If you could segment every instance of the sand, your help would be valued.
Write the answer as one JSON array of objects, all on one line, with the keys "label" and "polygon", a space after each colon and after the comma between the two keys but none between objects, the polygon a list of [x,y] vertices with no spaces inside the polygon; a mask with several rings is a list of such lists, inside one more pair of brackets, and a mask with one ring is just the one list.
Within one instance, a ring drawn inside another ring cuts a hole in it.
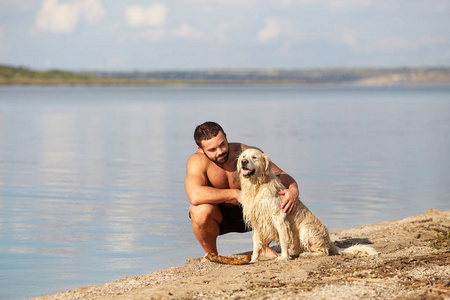
[{"label": "sand", "polygon": [[186,265],[131,278],[126,278],[99,286],[82,288],[38,298],[42,300],[61,299],[294,299],[450,299],[450,211],[443,212],[431,209],[422,214],[399,220],[389,221],[331,233],[331,238],[339,247],[344,248],[354,244],[371,244],[380,254],[375,258],[341,255],[321,257],[306,255],[284,262],[280,262],[273,259],[261,259],[258,263],[239,266],[226,265],[210,262],[201,263],[199,258],[186,260]]}]

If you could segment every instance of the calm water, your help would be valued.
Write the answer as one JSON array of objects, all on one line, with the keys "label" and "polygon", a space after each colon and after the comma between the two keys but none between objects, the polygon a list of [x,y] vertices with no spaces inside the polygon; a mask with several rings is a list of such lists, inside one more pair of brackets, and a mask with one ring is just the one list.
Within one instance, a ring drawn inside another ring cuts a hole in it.
[{"label": "calm water", "polygon": [[[197,149],[191,135],[196,125],[207,120],[215,120],[223,125],[230,141],[239,141],[262,148],[277,165],[296,178],[300,186],[302,200],[332,231],[419,214],[430,208],[450,210],[450,87],[392,88],[265,86],[210,86],[206,87],[0,87],[0,299],[24,299],[88,285],[97,285],[120,278],[142,275],[154,271],[184,264],[185,259],[203,254],[192,233],[187,215],[188,205],[183,186],[186,160]],[[252,250],[250,234],[230,234],[219,239],[219,251],[224,255]]]}]

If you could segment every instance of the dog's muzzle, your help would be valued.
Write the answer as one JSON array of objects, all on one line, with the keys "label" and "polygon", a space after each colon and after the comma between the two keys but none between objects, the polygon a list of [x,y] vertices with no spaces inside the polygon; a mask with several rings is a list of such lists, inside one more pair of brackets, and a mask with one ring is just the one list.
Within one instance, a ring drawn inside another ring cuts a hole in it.
[{"label": "dog's muzzle", "polygon": [[241,172],[243,176],[247,178],[254,174],[255,173],[255,169],[251,170],[247,168],[248,162],[248,160],[247,159],[243,159],[241,162],[241,166],[242,170]]}]

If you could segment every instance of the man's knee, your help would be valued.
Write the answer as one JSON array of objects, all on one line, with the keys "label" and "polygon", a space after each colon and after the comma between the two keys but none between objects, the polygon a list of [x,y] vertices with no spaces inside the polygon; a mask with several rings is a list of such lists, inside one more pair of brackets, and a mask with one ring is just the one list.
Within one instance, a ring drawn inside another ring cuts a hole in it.
[{"label": "man's knee", "polygon": [[192,204],[189,211],[189,215],[193,223],[194,223],[198,226],[209,226],[215,222],[218,226],[221,222],[221,214],[219,209],[216,205],[206,204],[201,205],[192,206]]}]

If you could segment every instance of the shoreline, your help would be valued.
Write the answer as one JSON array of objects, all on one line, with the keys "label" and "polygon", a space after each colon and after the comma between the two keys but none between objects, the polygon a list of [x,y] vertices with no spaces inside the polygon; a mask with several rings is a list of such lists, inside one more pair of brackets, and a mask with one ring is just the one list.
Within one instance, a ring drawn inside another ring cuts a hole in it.
[{"label": "shoreline", "polygon": [[0,78],[0,87],[89,87],[114,87],[118,86],[129,87],[135,86],[144,87],[158,87],[156,86],[171,87],[198,86],[303,86],[307,87],[322,86],[343,86],[366,87],[389,87],[402,86],[409,87],[434,86],[450,86],[450,80],[436,81],[393,81],[382,78],[382,79],[376,78],[345,82],[316,82],[286,81],[210,81],[193,80],[191,81],[173,80],[100,80],[79,80],[71,81],[67,80],[63,81],[59,80],[46,80],[42,81],[38,80],[26,81],[2,81]]},{"label": "shoreline", "polygon": [[199,258],[188,259],[185,265],[155,272],[142,276],[126,278],[98,286],[89,286],[36,298],[40,300],[69,299],[208,299],[216,298],[229,299],[285,299],[302,298],[325,299],[358,299],[362,298],[383,299],[391,298],[406,299],[445,299],[450,297],[450,210],[444,211],[429,209],[423,214],[402,219],[366,225],[346,230],[339,230],[329,234],[338,247],[345,248],[354,244],[369,244],[377,250],[379,255],[375,258],[361,256],[339,255],[322,257],[304,255],[286,262],[279,262],[272,259],[262,259],[257,263],[238,266],[220,264],[211,262],[201,263]]},{"label": "shoreline", "polygon": [[222,85],[346,85],[366,86],[417,85],[450,85],[450,67],[386,68],[345,68],[315,69],[273,69],[269,70],[247,69],[227,69],[193,70],[141,71],[90,71],[44,70],[40,71],[22,67],[0,65],[0,86],[29,86],[51,85],[76,86],[105,86],[126,85],[151,86]]}]

